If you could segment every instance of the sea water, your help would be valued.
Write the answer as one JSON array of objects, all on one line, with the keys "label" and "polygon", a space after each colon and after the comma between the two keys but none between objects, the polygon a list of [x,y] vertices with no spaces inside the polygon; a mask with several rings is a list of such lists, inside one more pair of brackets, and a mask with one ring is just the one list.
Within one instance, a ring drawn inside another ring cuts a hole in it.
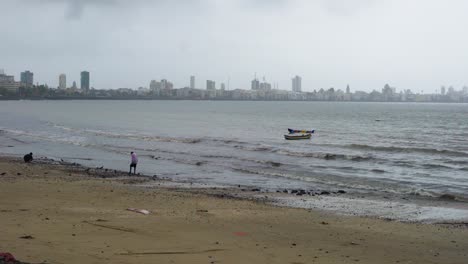
[{"label": "sea water", "polygon": [[[124,101],[102,100],[78,101],[0,101],[0,153],[18,155],[33,152],[36,157],[41,156],[79,163],[88,166],[127,170],[130,160],[130,152],[135,150],[140,160],[137,170],[141,173],[166,177],[179,181],[231,186],[240,184],[274,190],[289,188],[344,190],[351,193],[418,195],[432,197],[448,194],[468,200],[468,104],[371,103],[315,102],[188,101]],[[315,130],[311,140],[288,141],[283,138],[289,128]]]}]

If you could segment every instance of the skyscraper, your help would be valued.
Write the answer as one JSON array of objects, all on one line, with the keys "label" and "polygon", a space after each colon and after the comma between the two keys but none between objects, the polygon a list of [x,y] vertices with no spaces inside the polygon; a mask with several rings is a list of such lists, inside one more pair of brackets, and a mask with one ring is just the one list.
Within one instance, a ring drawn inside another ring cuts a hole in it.
[{"label": "skyscraper", "polygon": [[161,90],[161,82],[159,82],[155,80],[151,80],[150,85],[150,90],[152,91],[156,91]]},{"label": "skyscraper", "polygon": [[292,91],[295,92],[300,92],[302,91],[302,87],[300,86],[302,86],[301,81],[302,83],[302,78],[299,76],[295,76],[292,80]]},{"label": "skyscraper", "polygon": [[207,80],[206,89],[209,90],[216,90],[216,86],[215,81],[209,80]]},{"label": "skyscraper", "polygon": [[259,90],[260,88],[260,82],[256,77],[255,79],[251,81],[251,89],[254,90]]},{"label": "skyscraper", "polygon": [[59,89],[65,89],[67,88],[66,83],[66,75],[64,74],[60,74],[59,77]]},{"label": "skyscraper", "polygon": [[190,76],[190,87],[191,89],[195,89],[195,76]]},{"label": "skyscraper", "polygon": [[33,73],[29,71],[24,71],[26,72],[21,72],[21,83],[24,85],[28,86],[32,86],[33,84]]},{"label": "skyscraper", "polygon": [[349,94],[350,94],[350,87],[348,83],[346,90],[346,93]]},{"label": "skyscraper", "polygon": [[87,91],[89,90],[90,86],[90,73],[86,71],[82,71],[81,74],[81,89]]}]

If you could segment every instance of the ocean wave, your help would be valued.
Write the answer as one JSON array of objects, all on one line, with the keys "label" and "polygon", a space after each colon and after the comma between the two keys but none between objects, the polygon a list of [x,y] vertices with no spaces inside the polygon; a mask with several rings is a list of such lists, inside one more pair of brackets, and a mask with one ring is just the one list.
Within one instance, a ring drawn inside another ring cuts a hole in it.
[{"label": "ocean wave", "polygon": [[118,133],[107,131],[100,130],[96,129],[78,129],[65,126],[57,124],[51,123],[52,126],[59,129],[69,132],[74,132],[78,133],[91,134],[95,136],[102,136],[110,138],[125,139],[129,139],[147,141],[167,142],[182,143],[194,144],[202,142],[204,140],[201,138],[195,138],[173,137],[155,136],[145,135],[134,133]]},{"label": "ocean wave", "polygon": [[250,151],[267,152],[271,152],[275,149],[273,147],[261,145],[257,145],[253,144],[252,146],[238,145],[234,145],[233,147],[238,149]]},{"label": "ocean wave", "polygon": [[[86,142],[86,138],[78,136],[62,135],[55,134],[46,132],[39,132],[33,131],[35,132],[13,129],[6,129],[5,132],[12,135],[19,136],[26,136],[33,139],[39,140],[43,140],[63,143],[86,147],[93,145]],[[26,143],[26,142],[16,138],[10,138],[21,143]]]},{"label": "ocean wave", "polygon": [[422,166],[423,168],[432,169],[456,169],[456,168],[445,165],[439,164],[423,164]]},{"label": "ocean wave", "polygon": [[332,153],[310,152],[298,152],[287,150],[277,150],[276,153],[296,157],[307,157],[320,159],[329,160],[340,160],[361,161],[376,160],[373,156],[352,155],[340,154]]},{"label": "ocean wave", "polygon": [[349,145],[345,145],[344,147],[353,149],[362,150],[376,151],[391,152],[395,152],[410,153],[414,152],[418,153],[433,154],[439,155],[443,154],[453,156],[457,156],[468,157],[468,153],[464,152],[445,149],[425,148],[409,147],[379,146],[374,146],[359,144],[351,144]]}]

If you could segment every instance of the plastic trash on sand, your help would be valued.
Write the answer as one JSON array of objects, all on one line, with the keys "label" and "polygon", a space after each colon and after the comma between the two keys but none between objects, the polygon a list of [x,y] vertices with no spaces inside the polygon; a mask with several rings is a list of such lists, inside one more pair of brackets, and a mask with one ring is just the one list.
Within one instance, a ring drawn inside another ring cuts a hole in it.
[{"label": "plastic trash on sand", "polygon": [[128,208],[127,208],[126,210],[134,212],[139,213],[146,215],[149,215],[150,213],[151,212],[145,209]]}]

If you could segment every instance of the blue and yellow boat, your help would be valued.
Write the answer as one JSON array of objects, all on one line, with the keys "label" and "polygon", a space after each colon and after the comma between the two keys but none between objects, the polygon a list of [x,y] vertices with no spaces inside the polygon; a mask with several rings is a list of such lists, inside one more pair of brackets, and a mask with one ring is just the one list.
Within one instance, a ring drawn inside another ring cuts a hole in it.
[{"label": "blue and yellow boat", "polygon": [[285,139],[288,140],[298,140],[311,139],[311,134],[300,134],[296,135],[294,134],[290,134],[288,135],[284,135]]},{"label": "blue and yellow boat", "polygon": [[314,130],[297,130],[288,128],[289,134],[284,136],[286,140],[298,140],[311,139],[311,135],[316,131]]}]

